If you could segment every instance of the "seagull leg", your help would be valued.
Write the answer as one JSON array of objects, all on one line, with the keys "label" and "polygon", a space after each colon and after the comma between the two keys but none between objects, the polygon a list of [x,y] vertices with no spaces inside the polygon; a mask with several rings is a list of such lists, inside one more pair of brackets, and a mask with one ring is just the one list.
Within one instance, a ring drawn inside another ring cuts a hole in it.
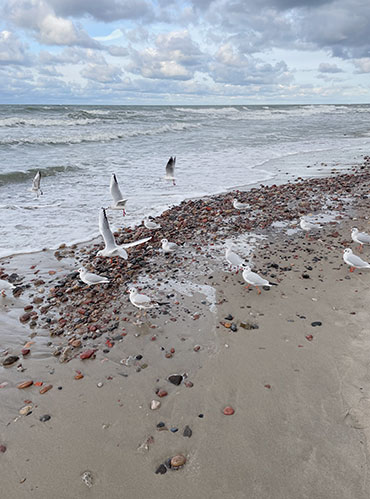
[{"label": "seagull leg", "polygon": [[245,287],[245,289],[249,289],[250,285],[249,283],[248,285],[243,287]]},{"label": "seagull leg", "polygon": [[175,187],[176,184],[174,178],[173,180],[173,184]]},{"label": "seagull leg", "polygon": [[6,297],[6,295],[5,290],[2,290],[1,293],[2,296],[5,297]]},{"label": "seagull leg", "polygon": [[354,272],[355,268],[356,267],[350,267],[350,270],[349,268],[350,272]]},{"label": "seagull leg", "polygon": [[261,293],[261,291],[258,287],[257,285],[256,287],[258,295],[262,294]]},{"label": "seagull leg", "polygon": [[126,214],[125,209],[123,209],[123,218]]},{"label": "seagull leg", "polygon": [[361,243],[358,248],[359,252],[362,253],[363,251],[363,246]]}]

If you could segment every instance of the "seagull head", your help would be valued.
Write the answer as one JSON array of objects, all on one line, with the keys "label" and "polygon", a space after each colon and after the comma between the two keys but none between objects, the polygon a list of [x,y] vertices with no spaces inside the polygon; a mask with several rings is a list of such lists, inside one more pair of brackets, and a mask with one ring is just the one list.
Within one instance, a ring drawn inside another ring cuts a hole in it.
[{"label": "seagull head", "polygon": [[352,234],[357,234],[358,232],[358,228],[354,227],[352,229]]},{"label": "seagull head", "polygon": [[167,239],[163,239],[162,238],[161,243],[164,244],[168,243],[168,240]]},{"label": "seagull head", "polygon": [[343,250],[343,254],[352,254],[352,249],[348,248],[347,248]]},{"label": "seagull head", "polygon": [[251,271],[251,267],[247,264],[242,264],[241,266],[243,270],[244,271],[249,272]]},{"label": "seagull head", "polygon": [[78,271],[80,274],[84,272],[85,272],[85,268],[81,267],[78,269]]}]

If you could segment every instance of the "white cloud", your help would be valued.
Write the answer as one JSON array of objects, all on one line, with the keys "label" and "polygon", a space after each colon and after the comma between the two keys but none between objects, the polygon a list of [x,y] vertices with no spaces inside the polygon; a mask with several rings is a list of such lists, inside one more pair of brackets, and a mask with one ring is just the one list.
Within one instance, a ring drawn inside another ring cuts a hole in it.
[{"label": "white cloud", "polygon": [[107,41],[116,40],[123,37],[124,35],[121,29],[116,29],[109,34],[110,35],[102,36],[97,36],[93,37],[95,40],[100,41]]}]

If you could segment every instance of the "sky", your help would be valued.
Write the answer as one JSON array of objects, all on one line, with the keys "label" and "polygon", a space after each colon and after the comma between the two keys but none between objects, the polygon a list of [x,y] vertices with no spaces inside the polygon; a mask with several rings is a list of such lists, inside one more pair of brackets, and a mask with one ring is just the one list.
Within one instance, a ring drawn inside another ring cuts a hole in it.
[{"label": "sky", "polygon": [[18,0],[0,0],[0,104],[108,104],[121,105],[222,104],[370,103],[370,0]]}]

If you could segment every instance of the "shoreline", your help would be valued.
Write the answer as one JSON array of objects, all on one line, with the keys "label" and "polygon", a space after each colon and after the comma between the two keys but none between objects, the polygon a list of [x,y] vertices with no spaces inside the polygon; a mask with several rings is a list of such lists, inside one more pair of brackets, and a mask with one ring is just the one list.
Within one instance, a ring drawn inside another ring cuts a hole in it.
[{"label": "shoreline", "polygon": [[[40,499],[74,497],[121,498],[123,486],[128,497],[173,498],[175,490],[182,490],[181,498],[263,498],[292,499],[313,497],[366,499],[370,491],[366,457],[369,451],[370,406],[366,394],[370,387],[366,372],[370,342],[366,339],[368,289],[366,271],[349,274],[342,260],[342,248],[352,245],[349,231],[354,215],[361,230],[368,230],[370,174],[368,161],[353,172],[240,192],[240,200],[253,206],[246,214],[234,212],[231,202],[234,192],[181,203],[154,219],[164,227],[147,245],[131,248],[128,262],[114,262],[94,257],[101,244],[83,248],[61,248],[57,257],[48,251],[42,264],[34,254],[24,282],[31,285],[15,300],[11,298],[3,315],[18,321],[19,330],[8,351],[21,357],[12,367],[0,368],[0,383],[7,382],[0,394],[5,403],[0,412],[0,444],[7,446],[1,457],[8,480],[3,488],[9,497],[33,497]],[[255,290],[245,290],[240,276],[230,272],[224,264],[224,245],[232,239],[247,259],[252,252],[255,270],[278,285],[258,296]],[[130,282],[167,305],[149,312],[142,324],[137,324],[136,314],[125,292]],[[301,214],[330,212],[332,218],[310,241],[297,231],[287,235],[287,229]],[[113,282],[100,289],[86,289],[72,271],[77,261],[94,263],[95,272],[109,275]],[[163,477],[155,471],[176,453],[186,456],[186,464],[178,471],[167,469]],[[161,237],[183,244],[177,255],[165,257],[158,250]],[[127,241],[145,237],[148,231],[142,227],[124,229],[118,238]],[[28,379],[54,387],[43,395],[35,384],[23,390],[16,389],[17,384]],[[19,353],[25,341],[34,341],[25,357]],[[177,386],[167,380],[172,373],[183,377]],[[18,300],[34,307],[28,311],[11,303]],[[224,406],[233,406],[235,415],[223,416]],[[91,474],[92,487],[80,478],[87,471]],[[33,406],[28,416],[18,414],[25,405]],[[21,324],[14,311],[31,316]],[[90,359],[81,360],[80,353],[95,350]],[[2,262],[1,267],[13,271],[14,257],[9,264]],[[159,409],[151,410],[152,399],[161,403]],[[186,426],[192,429],[191,437],[182,435]],[[39,421],[44,414],[52,417],[48,422]],[[50,453],[57,447],[58,453],[51,462]],[[236,323],[235,333],[224,324]]]}]

